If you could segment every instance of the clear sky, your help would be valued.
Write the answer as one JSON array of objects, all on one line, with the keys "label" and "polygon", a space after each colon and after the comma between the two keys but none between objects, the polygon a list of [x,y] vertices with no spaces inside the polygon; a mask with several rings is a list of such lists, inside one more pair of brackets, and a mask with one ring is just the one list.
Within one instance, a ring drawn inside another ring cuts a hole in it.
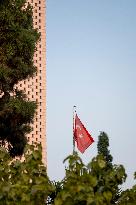
[{"label": "clear sky", "polygon": [[73,105],[77,105],[77,112],[81,120],[94,138],[95,142],[86,151],[81,157],[86,164],[97,154],[97,143],[99,131],[104,131],[108,134],[110,142],[110,150],[116,164],[123,164],[129,177],[125,187],[129,187],[134,183],[133,178],[133,174],[136,169],[136,0],[57,0],[47,0],[46,33],[47,31],[47,129],[48,173],[51,179],[59,180],[63,178],[64,174],[64,170],[63,159],[72,153],[72,113]]}]

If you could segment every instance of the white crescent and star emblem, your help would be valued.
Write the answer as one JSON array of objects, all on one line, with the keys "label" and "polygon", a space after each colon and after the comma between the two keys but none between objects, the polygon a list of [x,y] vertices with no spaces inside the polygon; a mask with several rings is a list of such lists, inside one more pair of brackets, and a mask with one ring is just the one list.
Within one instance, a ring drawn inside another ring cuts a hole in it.
[{"label": "white crescent and star emblem", "polygon": [[[82,131],[82,128],[78,125],[76,125],[76,129],[80,129],[78,130]],[[83,134],[79,134],[79,138],[83,139],[81,138],[83,138]]]}]

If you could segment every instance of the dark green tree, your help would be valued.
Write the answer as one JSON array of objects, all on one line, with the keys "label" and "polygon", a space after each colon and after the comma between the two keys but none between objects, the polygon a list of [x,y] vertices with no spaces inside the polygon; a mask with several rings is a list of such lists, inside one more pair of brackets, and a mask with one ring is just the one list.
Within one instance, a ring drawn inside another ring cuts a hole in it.
[{"label": "dark green tree", "polygon": [[113,158],[111,154],[110,155],[110,150],[108,149],[109,145],[109,140],[108,136],[105,132],[101,132],[99,136],[98,137],[98,142],[97,146],[98,154],[102,154],[104,157],[107,163],[107,166],[112,167],[112,162]]},{"label": "dark green tree", "polygon": [[30,4],[26,4],[26,0],[0,0],[0,138],[1,146],[5,146],[8,150],[11,156],[13,157],[22,155],[27,141],[26,136],[31,130],[30,122],[32,123],[36,107],[36,103],[27,101],[25,94],[17,88],[17,84],[21,81],[34,76],[36,69],[33,62],[33,57],[36,47],[36,42],[38,41],[39,35],[37,31],[33,27],[32,8]]},{"label": "dark green tree", "polygon": [[[97,143],[98,154],[103,156],[106,162],[106,165],[103,171],[102,177],[103,176],[107,176],[106,180],[109,180],[108,184],[112,183],[111,184],[110,186],[112,191],[112,201],[111,199],[112,204],[116,203],[120,197],[121,191],[120,185],[124,182],[125,182],[126,178],[125,170],[123,166],[122,165],[118,166],[117,166],[112,163],[113,159],[112,155],[110,154],[110,150],[108,149],[109,145],[109,140],[108,136],[105,132],[101,132],[99,136],[98,137],[98,145]],[[96,190],[100,188],[102,184],[104,185],[105,181],[104,183],[103,177],[102,180],[98,184],[96,188]],[[123,178],[118,179],[119,173],[122,174],[124,173]],[[115,180],[111,182],[110,182],[110,178],[113,177],[115,177]],[[114,173],[113,171],[114,169]],[[110,174],[111,172],[112,174]],[[113,174],[113,176],[111,175]]]}]

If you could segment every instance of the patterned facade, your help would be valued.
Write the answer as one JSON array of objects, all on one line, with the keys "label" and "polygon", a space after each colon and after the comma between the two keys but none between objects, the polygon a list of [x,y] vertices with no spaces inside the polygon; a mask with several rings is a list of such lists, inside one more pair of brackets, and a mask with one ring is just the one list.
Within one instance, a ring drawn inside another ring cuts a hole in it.
[{"label": "patterned facade", "polygon": [[38,107],[36,113],[33,125],[32,124],[33,130],[27,137],[30,144],[32,144],[35,142],[41,143],[42,147],[42,151],[43,161],[46,166],[47,162],[47,156],[46,135],[46,43],[45,22],[46,17],[45,13],[46,9],[45,8],[45,0],[28,0],[28,1],[33,7],[33,21],[34,27],[38,29],[38,30],[41,34],[40,41],[38,42],[36,51],[34,57],[34,62],[37,68],[37,72],[35,77],[29,79],[24,81],[19,84],[20,89],[24,90],[28,97],[28,100],[32,101],[36,101],[38,103]]}]

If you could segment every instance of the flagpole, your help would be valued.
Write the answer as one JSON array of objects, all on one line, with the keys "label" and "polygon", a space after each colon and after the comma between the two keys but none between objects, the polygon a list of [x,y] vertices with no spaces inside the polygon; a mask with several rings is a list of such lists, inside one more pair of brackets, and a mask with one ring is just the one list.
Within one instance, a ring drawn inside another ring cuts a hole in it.
[{"label": "flagpole", "polygon": [[75,129],[75,118],[76,110],[76,106],[73,106],[73,154],[75,154],[75,139],[74,135]]}]

